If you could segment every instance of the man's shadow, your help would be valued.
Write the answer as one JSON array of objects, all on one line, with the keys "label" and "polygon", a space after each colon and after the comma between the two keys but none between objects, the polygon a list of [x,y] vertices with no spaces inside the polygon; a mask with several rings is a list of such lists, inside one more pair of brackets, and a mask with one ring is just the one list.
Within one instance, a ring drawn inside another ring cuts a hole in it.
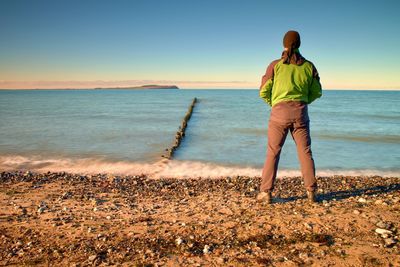
[{"label": "man's shadow", "polygon": [[[341,200],[346,199],[352,197],[364,195],[377,195],[391,192],[400,190],[400,183],[396,183],[394,184],[377,186],[357,189],[349,190],[336,191],[332,192],[317,194],[317,202],[336,200]],[[278,197],[274,199],[274,202],[279,203],[285,203],[295,201],[301,199],[305,199],[307,196],[296,196],[294,197],[280,198]]]}]

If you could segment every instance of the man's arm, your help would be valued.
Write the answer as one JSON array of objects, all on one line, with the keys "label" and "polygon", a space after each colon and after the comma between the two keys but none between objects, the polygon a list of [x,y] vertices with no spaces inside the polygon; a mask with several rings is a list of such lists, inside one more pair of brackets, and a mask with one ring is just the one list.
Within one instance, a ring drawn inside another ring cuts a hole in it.
[{"label": "man's arm", "polygon": [[313,64],[312,63],[313,69],[313,76],[311,84],[309,91],[308,102],[308,104],[312,103],[313,101],[322,96],[322,88],[320,82],[320,78],[317,70]]},{"label": "man's arm", "polygon": [[278,60],[274,60],[268,67],[265,74],[262,78],[261,84],[259,92],[259,96],[267,103],[271,106],[272,106],[272,101],[271,97],[273,85],[274,73],[274,69],[275,65],[280,61]]}]

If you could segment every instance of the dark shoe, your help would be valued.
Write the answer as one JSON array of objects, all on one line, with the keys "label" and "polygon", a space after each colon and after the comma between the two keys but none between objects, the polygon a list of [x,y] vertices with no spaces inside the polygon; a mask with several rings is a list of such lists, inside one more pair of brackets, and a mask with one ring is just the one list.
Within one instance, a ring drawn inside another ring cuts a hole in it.
[{"label": "dark shoe", "polygon": [[316,195],[314,191],[307,191],[307,198],[310,203],[315,203],[317,202],[316,197]]},{"label": "dark shoe", "polygon": [[271,192],[260,192],[257,196],[257,198],[256,196],[257,201],[266,203],[267,204],[271,204],[272,202],[272,196]]}]

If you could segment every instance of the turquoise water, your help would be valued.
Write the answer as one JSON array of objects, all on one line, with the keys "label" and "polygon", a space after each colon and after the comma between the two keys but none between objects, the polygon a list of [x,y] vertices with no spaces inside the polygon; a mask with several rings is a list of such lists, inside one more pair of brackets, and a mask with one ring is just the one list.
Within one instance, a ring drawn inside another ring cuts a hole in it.
[{"label": "turquoise water", "polygon": [[[118,169],[121,163],[148,166],[159,161],[164,149],[172,144],[176,132],[192,98],[197,97],[199,101],[190,120],[185,139],[176,154],[175,161],[208,164],[215,166],[261,168],[265,157],[266,139],[269,107],[259,99],[257,90],[17,90],[0,90],[0,169],[41,168],[52,165],[59,167],[85,160],[79,167],[81,172],[93,161],[107,163],[110,169]],[[326,90],[322,98],[309,106],[314,156],[318,171],[342,171],[370,173],[378,172],[400,173],[400,91],[340,91]],[[294,142],[289,135],[283,150],[280,163],[280,171],[299,169]],[[192,165],[185,165],[187,170]]]}]

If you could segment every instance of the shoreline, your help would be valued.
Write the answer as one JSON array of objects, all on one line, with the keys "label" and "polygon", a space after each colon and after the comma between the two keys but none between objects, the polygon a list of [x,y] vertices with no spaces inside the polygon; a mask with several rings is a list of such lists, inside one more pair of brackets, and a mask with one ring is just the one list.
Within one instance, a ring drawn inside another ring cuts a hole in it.
[{"label": "shoreline", "polygon": [[[59,172],[65,172],[73,174],[87,175],[108,174],[123,176],[145,175],[148,177],[157,179],[170,177],[183,179],[192,178],[204,179],[209,178],[220,178],[230,176],[239,176],[258,177],[262,172],[262,166],[214,163],[210,162],[183,160],[175,159],[171,160],[167,160],[161,157],[163,153],[156,157],[161,159],[145,161],[133,161],[107,160],[100,158],[71,158],[63,157],[45,158],[37,156],[32,157],[16,155],[0,155],[0,171],[31,171],[36,173]],[[329,169],[317,168],[316,175],[321,177],[344,176],[355,176],[372,177],[377,176],[386,177],[400,177],[400,169],[385,169],[381,170],[377,169]],[[278,171],[278,179],[282,179],[301,176],[301,172],[298,168],[292,169],[284,168],[280,167]]]},{"label": "shoreline", "polygon": [[316,266],[339,265],[368,266],[400,264],[399,222],[400,204],[400,177],[333,176],[329,177],[318,177],[320,203],[312,204],[307,203],[301,177],[277,179],[274,194],[274,204],[266,205],[255,200],[260,181],[259,177],[230,177],[206,179],[194,179],[169,178],[151,179],[144,175],[136,176],[117,176],[109,174],[85,175],[65,173],[38,173],[14,171],[0,173],[0,196],[2,208],[0,216],[1,265],[31,264],[40,265],[54,264],[59,265],[75,264],[75,266],[119,264],[191,266],[195,265],[234,266],[290,266],[307,265]]}]

